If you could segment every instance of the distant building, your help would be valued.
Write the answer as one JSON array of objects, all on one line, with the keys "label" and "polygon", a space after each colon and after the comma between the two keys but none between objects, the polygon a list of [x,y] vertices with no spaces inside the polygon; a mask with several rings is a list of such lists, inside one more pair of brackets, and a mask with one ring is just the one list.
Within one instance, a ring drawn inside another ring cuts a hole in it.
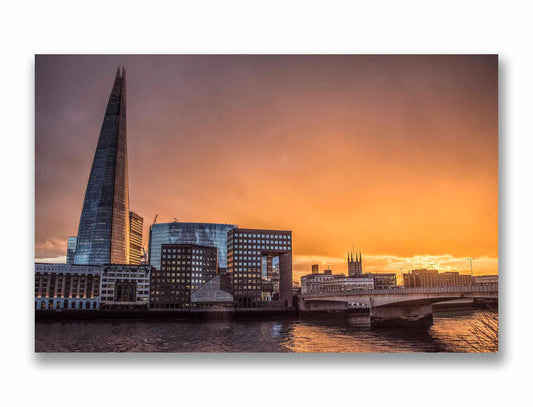
[{"label": "distant building", "polygon": [[191,244],[215,247],[218,249],[218,263],[219,271],[222,275],[227,267],[227,241],[228,231],[237,226],[228,224],[196,223],[173,222],[169,223],[157,223],[152,225],[150,229],[148,256],[148,263],[160,271],[161,267],[161,249],[163,244]]},{"label": "distant building", "polygon": [[101,281],[100,308],[129,309],[147,309],[149,305],[150,291],[150,278],[153,267],[146,265],[104,265]]},{"label": "distant building", "polygon": [[374,278],[374,289],[389,289],[397,287],[397,278],[395,273],[365,273],[362,277],[370,278]]},{"label": "distant building", "polygon": [[[248,229],[234,228],[228,232],[227,243],[228,266],[227,270],[233,285],[233,295],[238,307],[252,307],[268,305],[286,307],[292,307],[292,231]],[[264,284],[268,289],[272,284],[272,299],[269,304],[264,304],[264,299],[269,293],[262,288]],[[269,273],[269,257],[272,264],[272,269]],[[279,262],[274,264],[274,257],[278,258]],[[263,261],[266,256],[267,261]]]},{"label": "distant building", "polygon": [[100,308],[100,287],[102,270],[102,266],[65,264],[53,263],[36,263],[34,276],[35,280],[34,284],[35,292],[35,310],[96,310]]},{"label": "distant building", "polygon": [[417,269],[403,274],[404,285],[406,288],[411,287],[437,287],[448,286],[471,285],[473,281],[472,276],[464,274],[462,275],[457,272],[448,272],[440,273],[436,270]]},{"label": "distant building", "polygon": [[474,284],[481,284],[485,285],[490,284],[498,284],[498,275],[483,275],[479,276],[474,276]]},{"label": "distant building", "polygon": [[319,265],[317,264],[313,264],[312,267],[312,274],[318,274],[319,272]]},{"label": "distant building", "polygon": [[331,280],[334,278],[332,274],[321,273],[319,274],[311,274],[305,275],[301,277],[301,293],[304,294],[310,293],[319,292],[320,288],[320,284],[325,281]]},{"label": "distant building", "polygon": [[348,253],[348,275],[351,277],[361,277],[363,273],[362,264],[361,254],[359,251],[359,258],[356,252],[356,256],[354,261],[353,255],[353,251],[350,253]]},{"label": "distant building", "polygon": [[301,294],[330,292],[332,293],[359,290],[374,289],[374,277],[351,277],[341,274],[333,275],[330,273],[323,273],[319,274],[310,274],[301,277]]},{"label": "distant building", "polygon": [[369,290],[374,289],[374,278],[351,277],[347,277],[344,275],[335,275],[333,279],[323,280],[318,286],[318,293],[340,293],[352,291],[363,290]]},{"label": "distant building", "polygon": [[231,293],[231,285],[228,277],[224,275],[216,275],[194,291],[191,295],[191,303],[193,308],[224,308],[233,307],[233,296]]},{"label": "distant building", "polygon": [[66,263],[69,264],[73,264],[74,262],[75,254],[76,252],[77,236],[70,236],[68,239],[67,248]]},{"label": "distant building", "polygon": [[133,265],[139,265],[141,261],[142,242],[143,232],[143,218],[139,215],[132,211],[129,211],[129,222],[130,240],[129,238],[130,246],[130,252],[129,263]]},{"label": "distant building", "polygon": [[217,247],[188,244],[163,244],[161,250],[161,269],[152,271],[151,278],[150,308],[191,308],[191,293],[196,290],[217,274]]}]

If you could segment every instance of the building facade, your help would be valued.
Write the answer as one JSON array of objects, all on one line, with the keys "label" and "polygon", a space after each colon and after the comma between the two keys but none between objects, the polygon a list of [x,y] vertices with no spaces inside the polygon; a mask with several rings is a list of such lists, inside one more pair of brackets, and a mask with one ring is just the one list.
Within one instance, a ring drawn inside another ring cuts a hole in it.
[{"label": "building facade", "polygon": [[100,290],[102,267],[90,265],[77,265],[53,263],[36,263],[34,276],[35,280],[34,286],[35,292],[35,306],[36,310],[98,310],[100,307]]},{"label": "building facade", "polygon": [[130,244],[130,259],[129,264],[135,265],[139,265],[141,261],[142,250],[143,228],[143,218],[139,215],[132,211],[129,211],[129,224],[130,236],[129,240]]},{"label": "building facade", "polygon": [[470,285],[474,282],[470,275],[460,274],[457,272],[448,272],[440,273],[436,270],[416,269],[417,270],[412,270],[408,273],[403,274],[404,287],[408,288],[413,287],[432,287],[453,286]]},{"label": "building facade", "polygon": [[498,284],[498,275],[482,275],[480,276],[475,276],[473,277],[474,281],[474,285],[475,284],[487,285]]},{"label": "building facade", "polygon": [[391,289],[397,287],[397,278],[395,273],[365,273],[362,277],[371,278],[374,280],[374,289]]},{"label": "building facade", "polygon": [[370,290],[374,289],[374,278],[354,277],[347,277],[344,275],[335,275],[333,279],[329,279],[321,282],[318,286],[318,293],[340,293],[352,291],[365,290]]},{"label": "building facade", "polygon": [[161,269],[152,271],[150,294],[150,308],[161,309],[191,308],[191,294],[216,275],[218,266],[217,253],[216,247],[187,244],[163,244],[161,250]]},{"label": "building facade", "polygon": [[269,306],[292,307],[292,232],[290,231],[234,228],[228,232],[227,241],[227,271],[232,282],[234,299],[238,307],[250,307]]},{"label": "building facade", "polygon": [[100,304],[101,309],[148,309],[150,296],[150,279],[153,268],[148,265],[104,265],[101,279]]},{"label": "building facade", "polygon": [[353,251],[350,253],[348,253],[348,275],[352,277],[361,277],[363,273],[362,264],[361,254],[359,251],[359,257],[356,251],[356,256],[354,261],[353,255]]},{"label": "building facade", "polygon": [[302,276],[300,281],[301,289],[301,293],[304,294],[311,293],[319,291],[320,283],[329,280],[333,279],[335,277],[330,273],[318,273],[314,274],[310,274]]},{"label": "building facade", "polygon": [[77,236],[70,236],[68,239],[67,248],[66,263],[69,264],[73,264],[75,256],[77,240]]},{"label": "building facade", "polygon": [[216,247],[218,250],[218,266],[221,273],[225,272],[227,265],[227,241],[228,231],[234,228],[234,225],[223,224],[171,222],[172,223],[161,223],[153,224],[150,230],[149,245],[149,256],[148,263],[160,271],[161,265],[161,253],[162,245],[167,244],[192,244]]},{"label": "building facade", "polygon": [[320,293],[332,293],[359,290],[374,289],[374,278],[370,277],[352,277],[341,274],[333,275],[329,269],[327,273],[313,274],[309,274],[301,277],[301,294]]},{"label": "building facade", "polygon": [[126,121],[126,77],[124,67],[121,73],[118,69],[109,99],[93,161],[82,209],[78,231],[76,252],[74,264],[129,264],[129,200]]}]

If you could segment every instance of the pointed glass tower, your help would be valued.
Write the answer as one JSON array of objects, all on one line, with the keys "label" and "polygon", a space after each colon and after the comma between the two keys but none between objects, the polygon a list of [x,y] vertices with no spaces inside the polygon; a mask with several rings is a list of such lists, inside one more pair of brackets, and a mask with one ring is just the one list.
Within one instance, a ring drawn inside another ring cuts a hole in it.
[{"label": "pointed glass tower", "polygon": [[118,68],[108,103],[95,153],[85,196],[83,207],[80,219],[74,264],[129,264],[129,199],[127,153],[126,108],[126,77],[124,68]]}]

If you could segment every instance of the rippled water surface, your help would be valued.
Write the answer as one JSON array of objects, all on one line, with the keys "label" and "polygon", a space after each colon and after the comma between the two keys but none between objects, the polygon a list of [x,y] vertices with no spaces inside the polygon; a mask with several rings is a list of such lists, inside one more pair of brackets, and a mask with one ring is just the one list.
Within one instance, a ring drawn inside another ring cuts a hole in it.
[{"label": "rippled water surface", "polygon": [[443,313],[436,313],[432,327],[419,329],[405,328],[369,329],[365,317],[337,317],[333,318],[256,321],[193,321],[167,322],[143,321],[37,322],[35,328],[35,352],[475,352],[495,352],[498,348],[488,339],[492,333],[480,317],[495,321],[497,330],[497,314],[478,311],[455,311]]}]

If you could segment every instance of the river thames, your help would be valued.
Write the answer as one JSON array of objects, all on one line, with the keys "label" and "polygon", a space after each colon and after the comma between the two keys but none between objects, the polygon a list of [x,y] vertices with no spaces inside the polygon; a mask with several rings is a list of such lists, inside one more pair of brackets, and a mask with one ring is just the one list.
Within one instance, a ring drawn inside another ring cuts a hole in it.
[{"label": "river thames", "polygon": [[[86,322],[70,321],[37,322],[35,326],[35,352],[299,352],[459,352],[497,352],[497,313],[477,310],[435,312],[433,326],[417,328],[390,328],[370,329],[366,318],[358,316],[312,319],[265,320],[257,321],[163,321],[90,321]],[[496,342],[487,340],[493,332],[481,322],[488,319],[496,323]]]}]

